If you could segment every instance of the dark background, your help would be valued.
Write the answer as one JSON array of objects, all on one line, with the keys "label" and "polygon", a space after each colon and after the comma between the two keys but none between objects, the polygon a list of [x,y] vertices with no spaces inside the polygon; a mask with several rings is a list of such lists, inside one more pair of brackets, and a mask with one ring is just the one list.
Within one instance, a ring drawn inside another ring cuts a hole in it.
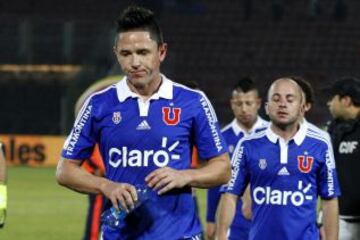
[{"label": "dark background", "polygon": [[[228,102],[232,86],[243,76],[253,76],[263,95],[272,81],[281,76],[300,75],[310,81],[315,89],[316,103],[308,119],[317,124],[322,124],[330,118],[326,105],[326,101],[319,91],[341,76],[359,76],[360,57],[360,2],[356,0],[224,0],[220,1],[160,0],[149,1],[81,0],[55,0],[51,1],[37,0],[0,0],[0,133],[38,134],[67,134],[74,118],[73,107],[75,100],[88,85],[112,71],[115,61],[112,51],[114,32],[113,21],[128,4],[137,3],[153,9],[157,15],[164,34],[165,40],[169,45],[168,55],[161,71],[170,78],[178,82],[197,81],[214,105],[222,126],[233,119]],[[16,70],[7,70],[8,63],[17,66],[26,66],[35,64],[58,65],[68,64],[81,67],[80,71],[67,73],[49,71],[45,72]]]}]

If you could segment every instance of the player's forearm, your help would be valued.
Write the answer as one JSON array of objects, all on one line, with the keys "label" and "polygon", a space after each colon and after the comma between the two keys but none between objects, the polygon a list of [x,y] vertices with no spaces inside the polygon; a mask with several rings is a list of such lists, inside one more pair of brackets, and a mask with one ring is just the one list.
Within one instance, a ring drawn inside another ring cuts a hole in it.
[{"label": "player's forearm", "polygon": [[216,231],[215,235],[217,240],[226,240],[227,238],[227,233],[230,226],[233,220],[235,214],[238,197],[237,196],[233,194],[225,193],[226,194],[222,194],[217,211],[216,222]]},{"label": "player's forearm", "polygon": [[338,238],[338,231],[339,227],[338,216],[338,202],[337,198],[333,198],[335,199],[327,200],[322,200],[323,220],[323,224],[325,232],[326,239],[329,240],[337,240]]},{"label": "player's forearm", "polygon": [[245,218],[249,220],[252,218],[252,202],[250,189],[250,185],[249,183],[242,197],[243,204],[242,207],[242,212]]},{"label": "player's forearm", "polygon": [[189,185],[193,187],[206,188],[221,185],[226,183],[229,181],[231,174],[230,161],[227,153],[211,159],[202,167],[197,169],[184,170],[187,175],[188,175],[189,179]]},{"label": "player's forearm", "polygon": [[61,159],[58,164],[56,172],[56,178],[59,184],[63,186],[67,187],[75,191],[83,193],[92,193],[97,194],[102,192],[101,189],[109,180],[101,177],[95,176],[89,173],[76,164],[74,160]]}]

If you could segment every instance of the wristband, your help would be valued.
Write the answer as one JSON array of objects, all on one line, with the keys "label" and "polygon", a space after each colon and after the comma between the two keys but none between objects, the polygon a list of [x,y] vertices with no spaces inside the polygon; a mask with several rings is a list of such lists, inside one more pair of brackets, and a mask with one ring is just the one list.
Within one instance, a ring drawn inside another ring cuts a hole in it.
[{"label": "wristband", "polygon": [[0,184],[0,228],[4,227],[6,215],[7,199],[7,186],[3,184]]},{"label": "wristband", "polygon": [[0,184],[0,210],[2,209],[6,209],[7,205],[7,186],[4,184]]}]

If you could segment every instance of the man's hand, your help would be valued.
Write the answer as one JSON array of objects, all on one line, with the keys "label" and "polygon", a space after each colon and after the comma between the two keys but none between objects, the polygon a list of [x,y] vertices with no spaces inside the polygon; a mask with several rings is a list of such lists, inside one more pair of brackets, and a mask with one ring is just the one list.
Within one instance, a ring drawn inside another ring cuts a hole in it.
[{"label": "man's hand", "polygon": [[191,182],[191,178],[189,174],[188,173],[187,175],[185,170],[177,170],[167,167],[163,167],[165,168],[160,168],[155,170],[148,175],[145,179],[147,185],[155,190],[159,190],[157,194],[162,194],[167,192],[175,188],[181,188],[185,186]]},{"label": "man's hand", "polygon": [[138,198],[136,190],[136,188],[132,185],[125,183],[116,183],[111,181],[107,181],[102,187],[102,191],[105,196],[112,202],[113,207],[117,210],[119,210],[119,202],[121,206],[126,212],[128,212],[134,208],[134,204],[137,200]]},{"label": "man's hand", "polygon": [[7,201],[7,189],[6,185],[2,184],[0,184],[0,228],[4,227],[6,215]]},{"label": "man's hand", "polygon": [[214,222],[207,222],[206,225],[206,235],[208,240],[214,240],[215,238],[215,234],[216,226]]}]

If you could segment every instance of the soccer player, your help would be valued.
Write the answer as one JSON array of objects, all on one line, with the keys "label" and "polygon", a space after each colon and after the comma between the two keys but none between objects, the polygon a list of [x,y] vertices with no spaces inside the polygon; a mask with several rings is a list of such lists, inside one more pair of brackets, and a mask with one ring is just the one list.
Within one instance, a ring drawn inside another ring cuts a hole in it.
[{"label": "soccer player", "polygon": [[3,150],[3,146],[1,142],[0,144],[0,227],[1,229],[4,225],[5,223],[7,204],[7,187],[6,183],[7,173],[7,169],[5,156]]},{"label": "soccer player", "polygon": [[[239,140],[256,132],[263,130],[268,126],[268,122],[262,119],[258,114],[258,112],[261,106],[261,100],[257,89],[252,79],[248,77],[242,79],[234,86],[230,100],[230,105],[235,118],[233,121],[222,129],[222,133],[228,146],[229,153],[231,157],[235,147]],[[206,232],[208,239],[214,239],[215,235],[215,217],[216,211],[220,197],[220,187],[213,187],[208,190],[207,199],[207,214],[206,221],[207,219]],[[250,221],[243,216],[242,211],[242,201],[239,197],[239,201],[237,204],[237,208],[234,220],[231,225],[229,235],[229,239],[248,239],[248,234],[250,226]]]},{"label": "soccer player", "polygon": [[360,147],[359,143],[360,139],[360,80],[353,77],[347,77],[336,81],[328,90],[329,97],[328,106],[333,118],[328,130],[332,138],[340,183],[342,191],[342,194],[339,199],[340,226],[339,231],[339,240],[345,240],[360,239],[360,191],[357,185],[359,179],[359,175],[358,171],[360,166]]},{"label": "soccer player", "polygon": [[340,193],[336,173],[335,165],[328,141],[321,135],[308,128],[306,124],[299,123],[303,113],[302,91],[298,84],[289,78],[282,78],[275,81],[271,86],[268,92],[268,101],[266,105],[266,111],[271,121],[270,125],[266,130],[240,141],[235,150],[232,160],[232,176],[220,201],[219,208],[217,235],[219,240],[226,239],[226,234],[234,215],[238,197],[244,193],[246,186],[250,183],[253,217],[249,235],[249,239],[274,239],[281,240],[290,239],[294,240],[301,239],[319,239],[319,234],[316,222],[317,195],[322,198],[322,204],[324,219],[324,227],[327,239],[336,240],[338,233],[338,206],[337,197]]},{"label": "soccer player", "polygon": [[[118,61],[126,77],[117,84],[92,95],[83,106],[65,143],[57,170],[57,180],[60,184],[80,192],[103,194],[110,202],[108,207],[112,206],[118,210],[119,206],[127,212],[134,208],[137,197],[135,185],[145,184],[155,191],[149,204],[131,211],[119,229],[112,229],[105,225],[102,226],[102,239],[200,239],[202,232],[191,194],[191,187],[206,188],[226,183],[230,177],[230,165],[226,145],[221,134],[213,107],[203,92],[190,89],[172,81],[160,73],[160,64],[165,59],[167,47],[163,40],[161,32],[151,11],[140,7],[129,7],[122,14],[118,21],[114,50]],[[79,167],[81,161],[91,155],[95,143],[99,143],[106,171],[105,178],[89,174]],[[191,169],[191,152],[195,144],[200,158],[208,161],[205,165],[198,169]]]}]

